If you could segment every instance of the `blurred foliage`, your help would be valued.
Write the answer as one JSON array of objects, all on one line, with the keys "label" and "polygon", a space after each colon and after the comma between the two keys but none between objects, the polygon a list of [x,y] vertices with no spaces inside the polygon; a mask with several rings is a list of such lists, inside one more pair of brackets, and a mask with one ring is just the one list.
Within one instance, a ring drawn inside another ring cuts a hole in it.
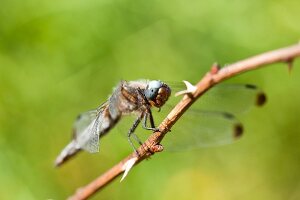
[{"label": "blurred foliage", "polygon": [[[299,41],[300,2],[296,0],[286,1],[279,0],[251,1],[180,1],[84,0],[67,1],[2,0],[0,8],[0,178],[0,199],[64,199],[79,187],[89,182],[117,162],[131,151],[127,141],[113,132],[102,140],[101,153],[93,155],[84,153],[57,170],[53,166],[53,161],[60,151],[69,141],[73,120],[80,112],[94,108],[106,99],[117,82],[122,79],[132,80],[141,78],[180,81],[184,79],[196,82],[209,68],[212,63],[217,61],[224,65],[269,50],[289,45]],[[245,74],[231,80],[232,82],[257,84],[268,93],[268,104],[263,108],[254,110],[241,117],[246,130],[243,138],[235,144],[190,152],[174,153],[162,153],[136,167],[122,183],[116,181],[91,199],[275,199],[300,200],[300,130],[299,118],[300,112],[300,62],[296,60],[293,72],[289,74],[286,65],[280,64]]]}]

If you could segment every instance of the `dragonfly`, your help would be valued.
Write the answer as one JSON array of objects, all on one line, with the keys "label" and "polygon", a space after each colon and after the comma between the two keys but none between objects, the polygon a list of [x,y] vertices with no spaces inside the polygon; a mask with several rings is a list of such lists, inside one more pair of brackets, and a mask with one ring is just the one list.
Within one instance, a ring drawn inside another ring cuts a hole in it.
[{"label": "dragonfly", "polygon": [[[140,80],[136,81],[121,81],[106,102],[105,102],[96,109],[80,114],[77,119],[74,125],[74,130],[73,139],[62,151],[55,161],[55,165],[58,166],[83,149],[91,153],[99,152],[99,140],[113,128],[119,121],[122,116],[131,114],[135,114],[137,117],[128,132],[128,141],[135,151],[136,150],[131,137],[133,137],[140,145],[142,143],[134,132],[142,120],[143,122],[142,127],[147,130],[156,131],[152,114],[151,107],[161,108],[168,99],[171,94],[171,90],[169,86],[162,81],[154,80],[151,81],[147,80]],[[149,119],[150,126],[146,126]]]},{"label": "dragonfly", "polygon": [[[132,139],[142,145],[141,139],[134,133],[137,127],[142,121],[142,128],[151,131],[155,131],[159,130],[155,126],[154,119],[167,116],[162,112],[153,114],[151,110],[154,107],[161,109],[169,99],[171,94],[171,87],[162,81],[158,80],[139,80],[135,81],[121,81],[113,91],[107,101],[100,105],[97,109],[85,112],[79,115],[74,123],[73,132],[73,139],[61,152],[55,161],[55,165],[59,166],[82,150],[94,153],[99,151],[99,140],[111,130],[120,120],[124,116],[133,114],[136,118],[127,133],[128,142],[132,147],[135,152],[136,150]],[[183,149],[212,146],[232,143],[242,135],[243,131],[243,126],[232,113],[238,113],[244,111],[252,105],[263,105],[266,99],[265,95],[260,89],[253,85],[231,85],[224,87],[221,86],[213,88],[205,95],[199,101],[200,108],[206,108],[211,110],[201,110],[197,108],[190,109],[175,125],[170,136],[170,140],[167,138],[166,146],[175,147],[175,149]],[[146,125],[149,121],[150,126]]]}]

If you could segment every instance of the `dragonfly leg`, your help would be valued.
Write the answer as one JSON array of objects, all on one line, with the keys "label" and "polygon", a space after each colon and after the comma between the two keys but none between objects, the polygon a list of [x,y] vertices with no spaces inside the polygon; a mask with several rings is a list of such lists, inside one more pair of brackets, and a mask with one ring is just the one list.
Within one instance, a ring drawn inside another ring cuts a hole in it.
[{"label": "dragonfly leg", "polygon": [[[155,127],[153,118],[152,113],[150,109],[149,108],[147,112],[144,116],[143,123],[143,128],[147,130],[158,131],[159,129]],[[147,121],[149,115],[149,119],[151,127],[147,127]]]},{"label": "dragonfly leg", "polygon": [[[144,115],[143,128],[147,130],[157,131],[160,130],[156,128],[154,122],[152,114],[150,107],[150,104],[147,99],[145,95],[141,89],[139,88],[138,87],[138,91],[141,96],[146,104],[146,109],[145,107],[146,114]],[[147,127],[147,120],[149,114],[149,118],[151,127]]]},{"label": "dragonfly leg", "polygon": [[142,143],[140,139],[138,137],[134,132],[137,127],[139,124],[141,120],[141,117],[140,117],[138,118],[137,118],[128,132],[128,140],[130,144],[134,150],[136,152],[137,152],[135,147],[131,139],[131,136],[133,136],[136,141],[141,145],[142,145]]}]

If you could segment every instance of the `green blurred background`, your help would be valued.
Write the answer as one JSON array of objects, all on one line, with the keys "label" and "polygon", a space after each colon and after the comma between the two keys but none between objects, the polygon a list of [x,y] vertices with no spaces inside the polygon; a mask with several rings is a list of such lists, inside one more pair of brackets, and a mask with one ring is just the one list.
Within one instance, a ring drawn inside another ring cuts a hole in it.
[{"label": "green blurred background", "polygon": [[[223,65],[269,50],[293,44],[299,41],[300,0],[284,1],[280,0],[258,1],[178,1],[84,0],[24,1],[2,0],[0,4],[0,199],[64,199],[75,191],[77,187],[85,185],[116,163],[132,150],[127,141],[113,133],[103,139],[100,154],[83,153],[75,159],[58,169],[53,167],[53,161],[64,146],[69,142],[72,124],[78,113],[94,108],[107,98],[115,84],[121,79],[130,80],[144,78],[176,81],[187,80],[195,82],[201,78],[213,62],[217,61]],[[230,145],[189,152],[159,154],[137,166],[122,183],[117,180],[96,195],[91,199],[256,199],[293,200],[300,199],[300,125],[299,121],[300,109],[300,63],[298,59],[290,75],[285,64],[278,64],[242,75],[229,81],[240,83],[252,83],[258,85],[268,93],[268,102],[265,107],[253,110],[240,118],[245,126],[245,136],[238,142]]]}]

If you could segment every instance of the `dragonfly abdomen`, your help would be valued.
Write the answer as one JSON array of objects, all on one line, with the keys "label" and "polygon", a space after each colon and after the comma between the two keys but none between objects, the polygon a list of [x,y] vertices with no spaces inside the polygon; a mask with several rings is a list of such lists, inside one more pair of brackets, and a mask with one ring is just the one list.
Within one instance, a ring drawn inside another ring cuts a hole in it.
[{"label": "dragonfly abdomen", "polygon": [[121,112],[115,112],[115,110],[110,111],[112,110],[110,108],[110,105],[105,108],[101,114],[100,119],[101,117],[101,124],[99,125],[100,133],[100,137],[101,137],[107,134],[110,130],[111,129],[117,124],[121,116]]}]

